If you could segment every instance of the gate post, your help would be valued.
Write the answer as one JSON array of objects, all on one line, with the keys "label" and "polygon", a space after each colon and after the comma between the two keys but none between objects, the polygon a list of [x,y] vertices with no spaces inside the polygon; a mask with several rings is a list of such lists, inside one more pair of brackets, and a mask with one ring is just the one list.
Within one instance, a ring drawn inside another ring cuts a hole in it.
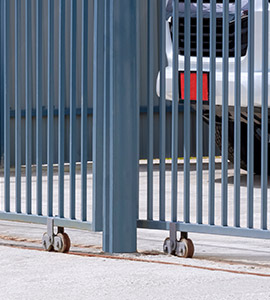
[{"label": "gate post", "polygon": [[137,0],[105,0],[106,9],[105,24],[105,56],[104,105],[104,189],[103,216],[104,220],[103,227],[103,250],[110,253],[129,252],[135,252],[137,239],[137,212],[138,190],[138,130],[137,97],[137,47],[136,19],[137,11]]},{"label": "gate post", "polygon": [[4,1],[0,1],[0,40],[1,44],[0,49],[0,64],[1,62],[0,75],[0,103],[0,165],[3,165],[4,157],[3,158],[4,152],[4,75],[3,71],[4,61],[4,31]]}]

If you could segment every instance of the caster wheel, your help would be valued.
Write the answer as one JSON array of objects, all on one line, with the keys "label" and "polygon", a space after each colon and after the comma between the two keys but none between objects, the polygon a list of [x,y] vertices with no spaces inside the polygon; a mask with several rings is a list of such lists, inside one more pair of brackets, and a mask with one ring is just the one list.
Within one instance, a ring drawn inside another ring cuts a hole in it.
[{"label": "caster wheel", "polygon": [[67,253],[69,251],[71,243],[70,240],[69,236],[65,233],[59,233],[55,236],[54,241],[54,250],[58,252],[65,253]]},{"label": "caster wheel", "polygon": [[42,239],[42,245],[44,250],[47,251],[52,251],[54,250],[53,245],[51,239],[47,233],[44,233]]},{"label": "caster wheel", "polygon": [[191,239],[187,239],[183,238],[179,241],[184,244],[184,248],[183,249],[179,255],[180,256],[186,258],[192,258],[194,254],[194,245]]},{"label": "caster wheel", "polygon": [[167,254],[175,255],[175,250],[172,250],[171,241],[170,243],[170,238],[168,237],[164,240],[163,247],[163,252]]}]

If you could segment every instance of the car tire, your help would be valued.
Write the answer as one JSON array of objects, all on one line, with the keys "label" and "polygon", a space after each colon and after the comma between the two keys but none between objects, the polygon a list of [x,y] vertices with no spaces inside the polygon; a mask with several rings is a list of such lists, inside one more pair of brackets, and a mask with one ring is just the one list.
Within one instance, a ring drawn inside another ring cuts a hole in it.
[{"label": "car tire", "polygon": [[[247,124],[241,121],[241,139],[240,162],[240,167],[245,170],[247,170]],[[254,127],[254,173],[261,175],[261,139],[257,131],[257,127]],[[229,120],[228,127],[228,158],[231,163],[234,163],[234,122]],[[216,144],[218,148],[222,151],[222,128],[221,123],[216,123]],[[268,174],[270,174],[270,170],[269,159],[268,162]],[[268,147],[268,153],[270,150],[269,145]]]}]

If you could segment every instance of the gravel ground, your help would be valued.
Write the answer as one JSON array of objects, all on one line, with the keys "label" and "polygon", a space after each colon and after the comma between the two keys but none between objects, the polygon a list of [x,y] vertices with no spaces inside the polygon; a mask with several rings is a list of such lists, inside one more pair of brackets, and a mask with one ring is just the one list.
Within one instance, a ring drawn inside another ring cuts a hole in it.
[{"label": "gravel ground", "polygon": [[270,278],[244,274],[237,274],[221,271],[212,271],[175,265],[167,265],[156,263],[108,259],[100,257],[81,257],[73,255],[51,253],[0,246],[0,291],[2,299],[163,299],[167,297],[173,299],[270,299]]}]

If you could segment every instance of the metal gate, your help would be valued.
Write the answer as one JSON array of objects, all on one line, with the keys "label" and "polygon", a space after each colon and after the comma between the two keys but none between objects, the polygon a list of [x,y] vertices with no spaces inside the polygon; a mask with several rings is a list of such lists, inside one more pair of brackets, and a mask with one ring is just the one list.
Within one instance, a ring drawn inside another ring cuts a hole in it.
[{"label": "metal gate", "polygon": [[[269,238],[268,177],[268,71],[268,2],[261,0],[238,1],[148,0],[146,9],[145,2],[134,0],[57,1],[1,0],[1,17],[3,28],[1,87],[4,107],[4,170],[0,190],[4,192],[1,198],[0,219],[47,224],[48,230],[43,239],[44,248],[67,252],[71,242],[62,228],[67,227],[103,231],[103,250],[107,252],[136,252],[136,228],[170,230],[170,237],[164,241],[164,252],[190,257],[195,253],[193,244],[187,233],[192,232],[260,238]],[[141,51],[148,51],[147,74],[148,161],[139,161],[139,148],[140,58]],[[157,93],[159,97],[159,156],[154,155],[154,97]],[[147,12],[148,25],[147,48],[140,46],[139,15]],[[209,156],[203,157],[203,125],[209,128]],[[154,13],[159,16],[159,47],[153,46]],[[196,126],[196,158],[191,158],[191,126]],[[165,113],[169,106],[172,112],[171,129],[169,140]],[[11,168],[10,144],[15,143],[15,168]],[[89,63],[93,64],[93,91],[89,91]],[[87,161],[90,137],[93,138],[92,148],[93,162]],[[93,98],[93,119],[88,114],[89,98]],[[25,139],[25,165],[22,164],[22,139]],[[93,39],[93,58],[89,54],[89,38]],[[184,105],[184,121],[179,120],[180,105]],[[64,163],[67,139],[69,146],[68,163]],[[11,122],[11,106],[14,106],[15,122]],[[81,145],[78,162],[76,154],[78,140]],[[159,73],[154,71],[155,58],[159,63]],[[179,134],[184,134],[184,143],[179,145]],[[220,148],[222,156],[216,157],[216,145]],[[179,157],[179,147],[183,147],[184,158]],[[94,9],[92,20],[89,12],[90,4]],[[46,164],[41,154],[46,147]],[[167,145],[168,140],[172,141],[169,155]],[[59,228],[56,236],[53,231],[53,225]],[[11,13],[16,23],[11,27]],[[64,134],[66,125],[69,129],[69,135]],[[93,37],[88,33],[93,25]],[[190,115],[196,112],[196,122]],[[152,9],[158,3],[159,11]],[[33,162],[32,151],[37,153]],[[29,21],[34,14],[34,24]],[[57,98],[57,110],[53,107]],[[11,141],[12,131],[16,137]],[[182,233],[179,241],[177,231]],[[25,109],[25,119],[21,118]],[[69,45],[67,54],[64,48]],[[44,42],[47,47],[42,51]],[[14,70],[14,79],[10,74]]]},{"label": "metal gate", "polygon": [[[136,56],[136,5],[134,1],[116,1],[62,0],[58,1],[48,0],[1,0],[1,28],[3,35],[1,46],[1,90],[4,120],[1,129],[4,133],[3,176],[1,182],[1,196],[0,219],[45,224],[49,227],[43,237],[43,245],[45,249],[66,252],[70,246],[70,240],[64,232],[64,227],[100,231],[104,228],[104,249],[111,252],[132,251],[136,248],[136,207],[138,188],[136,189],[138,153],[137,128],[138,114],[136,78],[136,65],[133,61]],[[134,188],[134,194],[130,197],[131,210],[127,208],[122,218],[121,202]],[[122,8],[132,17],[122,21],[124,30],[118,26]],[[125,228],[125,235],[121,236],[124,226],[121,224],[127,220],[133,224],[129,229]],[[89,115],[89,104],[93,101],[93,113]],[[93,154],[93,161],[87,161],[91,149]],[[135,36],[134,42],[129,42],[129,36]],[[133,140],[129,141],[130,132],[134,133]],[[58,233],[54,234],[54,226],[58,226]],[[126,88],[122,90],[122,82],[126,82]],[[11,160],[15,162],[15,167],[11,167]],[[10,150],[15,144],[15,153]],[[125,189],[120,188],[124,182]],[[89,147],[92,138],[92,149]],[[25,141],[25,149],[21,148]],[[89,45],[94,45],[92,50]]]},{"label": "metal gate", "polygon": [[[143,228],[170,230],[170,237],[164,241],[164,252],[191,257],[194,251],[193,242],[187,238],[187,232],[193,232],[259,238],[269,238],[268,177],[268,151],[269,147],[268,122],[269,105],[268,94],[269,58],[268,1],[254,0],[244,1],[210,1],[170,0],[160,2],[160,46],[158,50],[160,65],[160,74],[152,74],[151,59],[149,61],[149,75],[150,89],[160,95],[160,153],[157,166],[153,162],[153,140],[152,95],[150,92],[148,109],[149,123],[149,152],[147,164],[147,179],[141,179],[141,187],[146,183],[148,188],[141,191],[140,206],[144,208],[139,213],[138,227]],[[173,109],[171,159],[165,158],[165,103],[171,100]],[[149,57],[154,57],[157,49],[153,47],[151,36],[153,28],[153,2],[148,0],[148,23]],[[191,159],[190,155],[191,127],[190,110],[196,110],[196,158]],[[205,121],[209,126],[209,157],[202,157],[202,144],[203,138],[202,125]],[[184,159],[179,159],[178,140],[179,132],[184,133]],[[178,113],[179,102],[184,104],[184,122],[178,126]],[[221,148],[222,157],[216,157],[215,144]],[[181,232],[180,240],[177,239],[176,230]]]}]

